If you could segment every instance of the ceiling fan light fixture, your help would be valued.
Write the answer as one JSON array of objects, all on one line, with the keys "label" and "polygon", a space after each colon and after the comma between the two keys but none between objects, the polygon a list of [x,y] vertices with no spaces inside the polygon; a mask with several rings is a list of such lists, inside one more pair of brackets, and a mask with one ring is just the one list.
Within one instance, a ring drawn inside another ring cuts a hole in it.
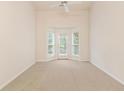
[{"label": "ceiling fan light fixture", "polygon": [[65,11],[65,12],[69,12],[69,8],[66,6],[64,7]]},{"label": "ceiling fan light fixture", "polygon": [[68,2],[66,1],[61,1],[59,4],[51,6],[53,7],[57,7],[55,8],[59,7],[64,8],[65,12],[69,12],[70,11],[68,6]]},{"label": "ceiling fan light fixture", "polygon": [[68,2],[66,1],[62,1],[61,3],[63,6],[65,10],[65,12],[69,12],[69,9],[67,5]]}]

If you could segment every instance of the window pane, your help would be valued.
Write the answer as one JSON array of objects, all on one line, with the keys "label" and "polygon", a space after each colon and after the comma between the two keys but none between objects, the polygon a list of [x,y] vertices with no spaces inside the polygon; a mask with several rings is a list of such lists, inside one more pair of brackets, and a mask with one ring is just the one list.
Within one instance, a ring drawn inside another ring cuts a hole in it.
[{"label": "window pane", "polygon": [[73,45],[73,54],[75,55],[79,55],[79,46],[77,45]]},{"label": "window pane", "polygon": [[54,47],[52,45],[48,45],[48,53],[51,54],[53,53],[52,48]]},{"label": "window pane", "polygon": [[74,32],[73,34],[72,32],[72,55],[77,56],[79,55],[79,33],[78,32]]},{"label": "window pane", "polygon": [[66,52],[66,34],[60,34],[60,54],[65,54]]},{"label": "window pane", "polygon": [[77,32],[73,33],[73,44],[79,44],[79,34],[80,33]]},{"label": "window pane", "polygon": [[52,45],[48,45],[48,54],[53,54],[54,52],[54,46]]},{"label": "window pane", "polygon": [[55,37],[53,32],[49,32],[48,37],[48,44],[52,44],[52,45],[56,43],[54,42],[55,40],[54,41]]},{"label": "window pane", "polygon": [[54,56],[55,50],[55,36],[54,32],[49,32],[48,35],[48,55],[53,56]]}]

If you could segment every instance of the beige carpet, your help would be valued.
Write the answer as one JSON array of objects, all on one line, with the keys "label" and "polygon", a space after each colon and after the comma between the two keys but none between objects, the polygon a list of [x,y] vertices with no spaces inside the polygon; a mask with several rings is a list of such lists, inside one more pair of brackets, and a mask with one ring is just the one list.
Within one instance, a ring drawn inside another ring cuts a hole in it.
[{"label": "beige carpet", "polygon": [[37,63],[30,68],[22,74],[16,79],[9,84],[4,88],[2,90],[23,90],[29,90],[42,91],[47,90],[45,91],[52,90],[50,91],[56,90],[54,91],[59,90],[64,91],[64,90],[68,91],[69,90],[90,90],[108,90],[106,91],[113,90],[124,90],[124,86],[119,83],[115,80],[110,77],[106,74],[91,64],[87,62],[80,62],[65,60],[61,60],[57,61],[40,63]]}]

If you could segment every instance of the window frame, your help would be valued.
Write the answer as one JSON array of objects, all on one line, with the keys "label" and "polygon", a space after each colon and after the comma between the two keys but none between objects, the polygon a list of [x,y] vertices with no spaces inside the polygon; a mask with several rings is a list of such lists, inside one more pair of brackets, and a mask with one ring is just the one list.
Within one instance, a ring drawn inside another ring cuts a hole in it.
[{"label": "window frame", "polygon": [[[72,40],[71,45],[71,52],[72,56],[74,56],[79,57],[80,55],[80,36],[79,32],[72,32],[71,36],[72,38],[71,42]],[[78,44],[74,44],[74,33],[78,33]],[[74,51],[74,47],[77,46],[78,46],[78,54],[75,54]]]},{"label": "window frame", "polygon": [[[48,57],[52,57],[55,56],[55,49],[56,45],[55,38],[55,32],[51,31],[50,30],[47,34],[47,53]],[[53,40],[51,41],[53,41],[50,45],[49,40],[49,33],[52,33],[53,34],[52,38]],[[53,46],[52,52],[54,53],[50,54],[49,51],[49,46]]]},{"label": "window frame", "polygon": [[60,33],[59,36],[59,54],[60,56],[64,56],[67,55],[67,51],[68,53],[67,48],[67,37],[65,33],[65,37],[66,41],[65,40],[66,44],[66,47],[64,55],[63,52],[62,54],[60,49],[61,37],[62,33]]}]

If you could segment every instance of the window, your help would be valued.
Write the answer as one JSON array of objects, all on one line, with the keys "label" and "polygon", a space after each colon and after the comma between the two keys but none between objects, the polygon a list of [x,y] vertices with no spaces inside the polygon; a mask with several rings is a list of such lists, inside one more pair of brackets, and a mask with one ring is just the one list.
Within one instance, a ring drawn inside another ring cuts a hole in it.
[{"label": "window", "polygon": [[48,55],[50,56],[54,56],[55,54],[55,33],[53,32],[49,32],[48,35]]},{"label": "window", "polygon": [[64,55],[67,54],[67,48],[66,41],[67,43],[66,38],[66,34],[65,33],[61,33],[60,36],[60,43],[59,47],[60,51],[59,49],[60,53],[60,55]]},{"label": "window", "polygon": [[78,32],[74,32],[73,34],[72,32],[72,55],[75,56],[79,56],[79,33]]}]

